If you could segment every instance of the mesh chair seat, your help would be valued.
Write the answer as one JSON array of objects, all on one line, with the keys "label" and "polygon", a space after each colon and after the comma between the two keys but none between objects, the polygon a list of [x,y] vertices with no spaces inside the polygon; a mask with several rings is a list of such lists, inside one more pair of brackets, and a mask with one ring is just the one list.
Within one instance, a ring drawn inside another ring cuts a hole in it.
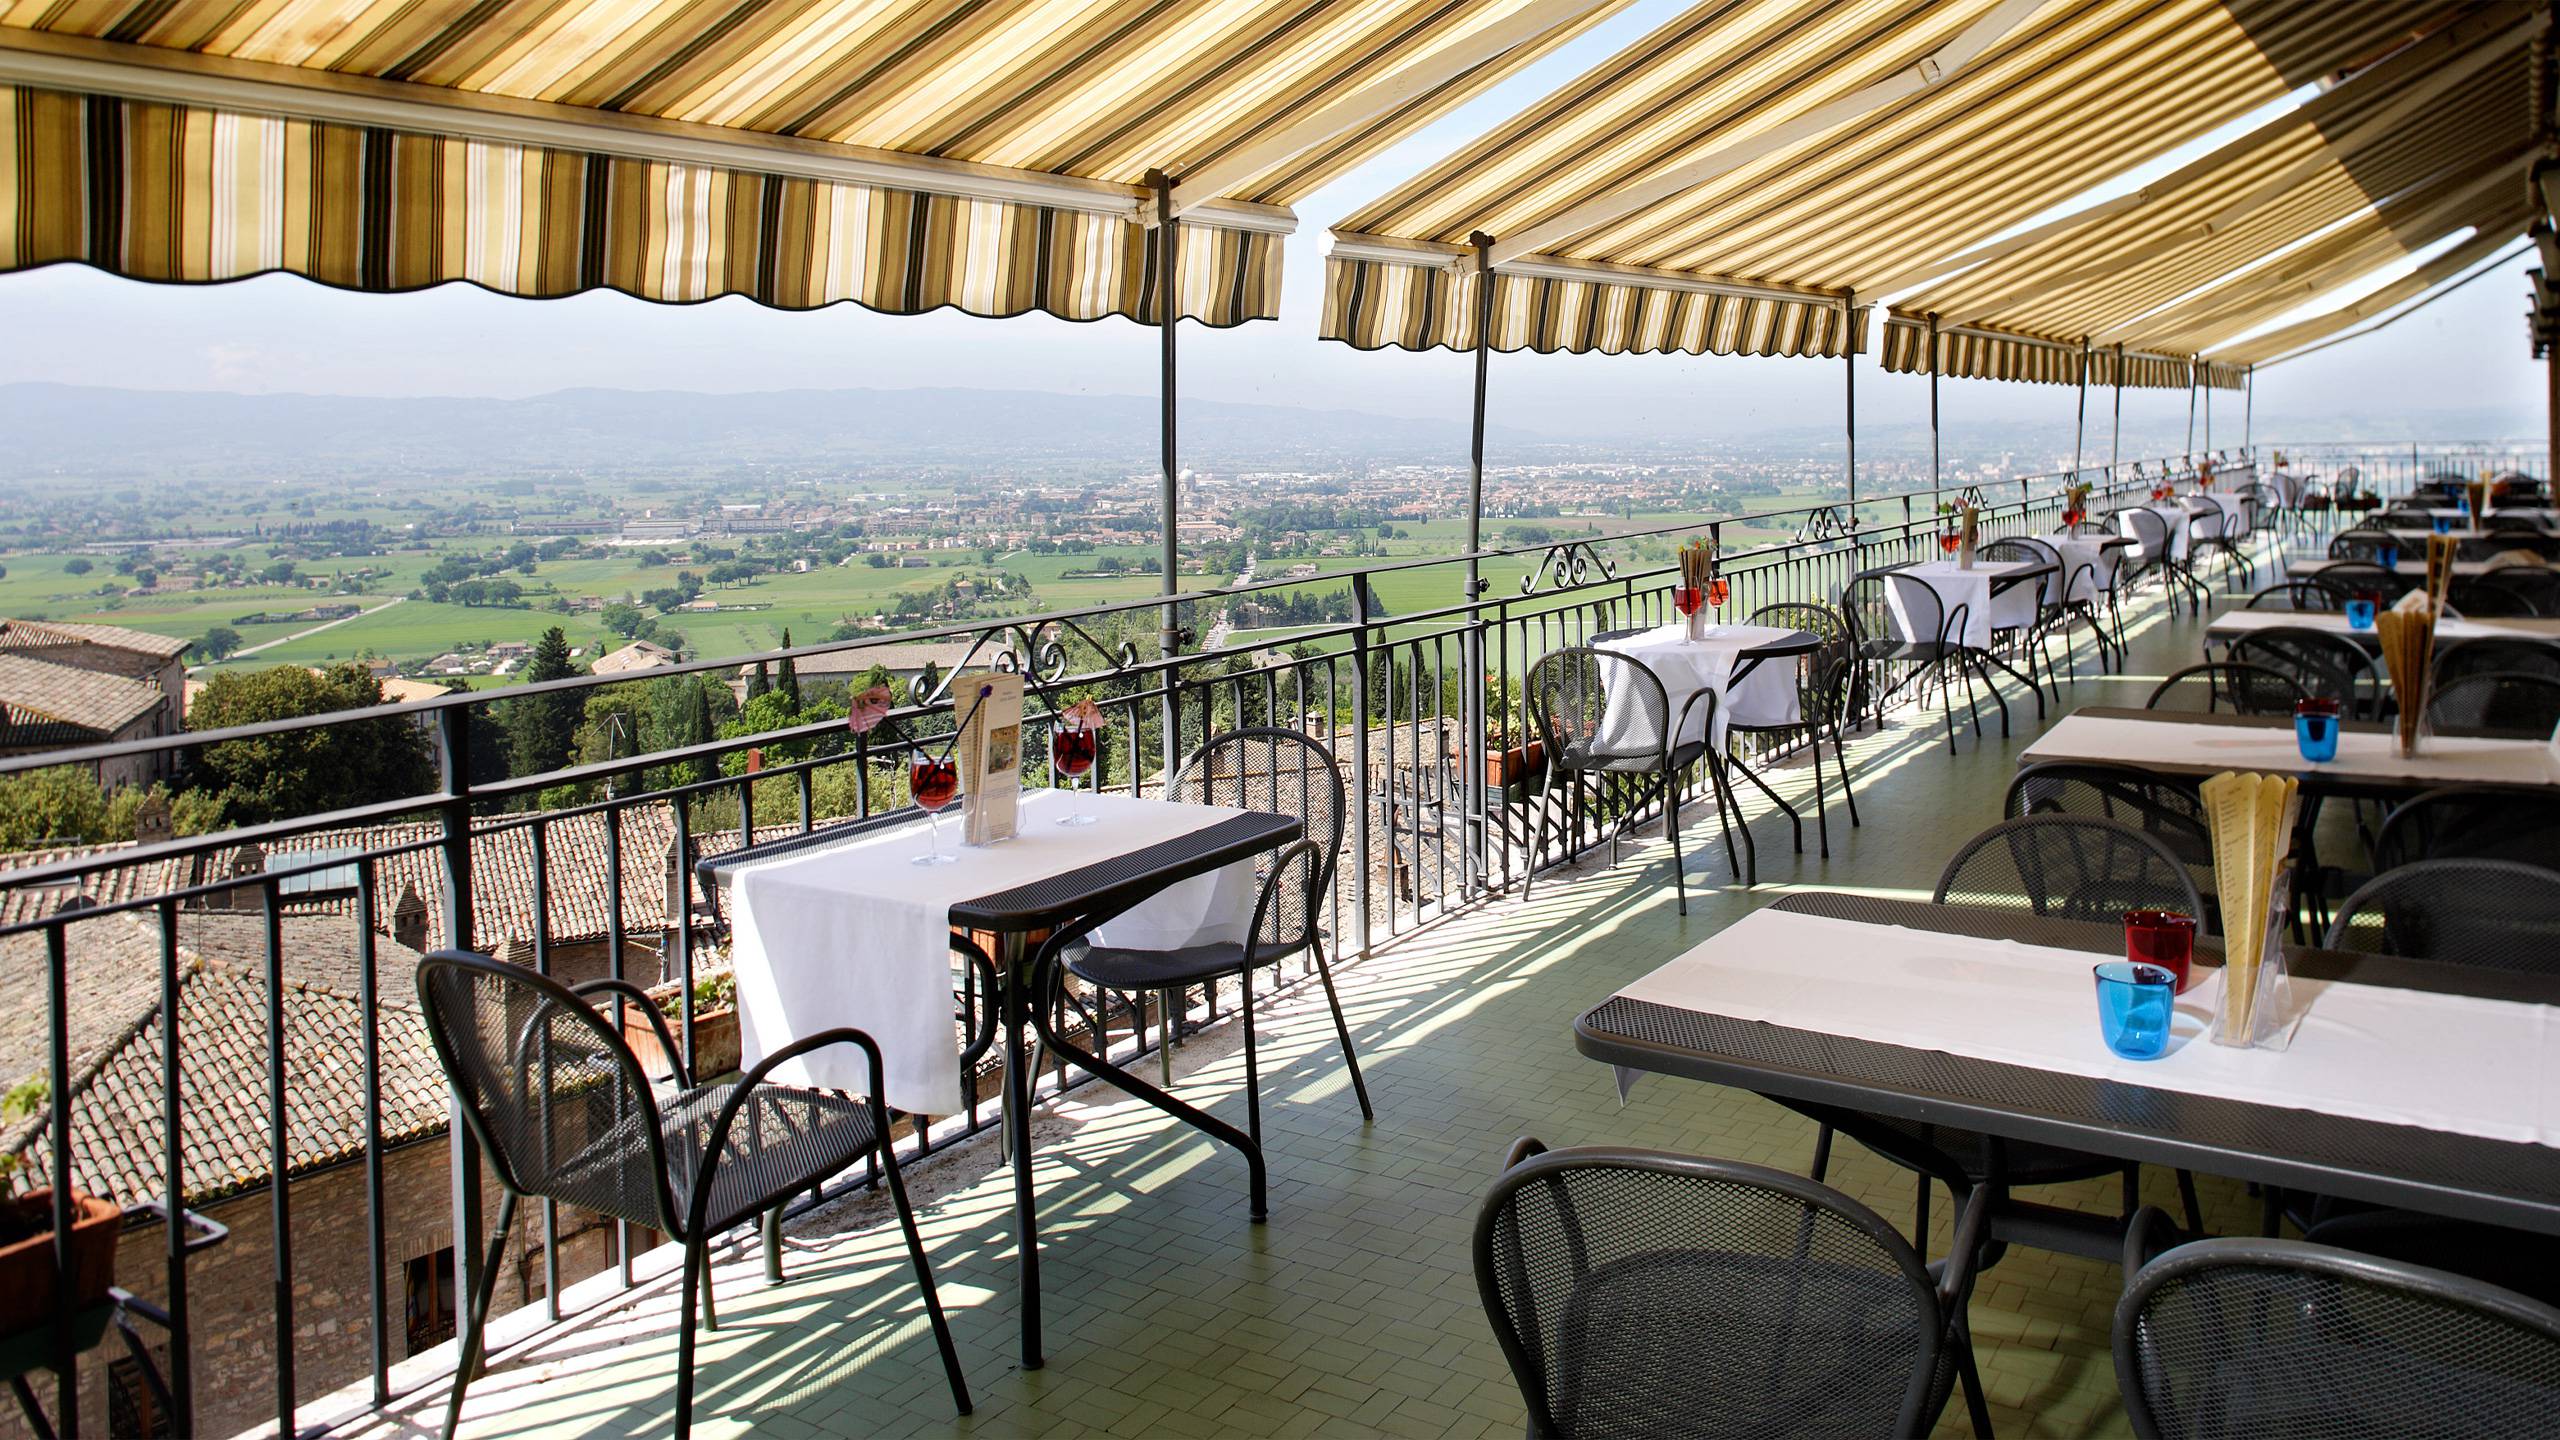
[{"label": "mesh chair seat", "polygon": [[2229,662],[2209,662],[2185,668],[2166,677],[2147,698],[2145,709],[2175,712],[2290,716],[2305,693],[2290,674],[2260,665]]},{"label": "mesh chair seat", "polygon": [[[1575,740],[1564,745],[1557,754],[1564,770],[1592,773],[1651,774],[1659,772],[1664,762],[1658,754],[1632,755],[1595,750],[1591,741]],[[1707,747],[1702,739],[1679,744],[1669,751],[1669,763],[1673,769],[1684,769],[1704,756]]]},{"label": "mesh chair seat", "polygon": [[2307,696],[2337,699],[2355,718],[2374,718],[2381,689],[2368,655],[2354,642],[2334,633],[2306,628],[2276,627],[2246,633],[2233,640],[2228,652],[2233,662],[2261,666],[2287,675]]},{"label": "mesh chair seat", "polygon": [[2163,909],[2201,916],[2205,913],[2199,892],[2184,862],[2157,838],[2122,822],[2092,816],[2037,814],[1998,823],[1971,839],[1943,869],[1932,903],[2031,913],[2040,916],[2104,923],[2117,922],[2128,909]]},{"label": "mesh chair seat", "polygon": [[2118,1307],[2114,1328],[2114,1360],[2132,1428],[2143,1437],[2249,1437],[2254,1440],[2312,1440],[2316,1437],[2452,1437],[2546,1435],[2560,1407],[2560,1311],[2474,1280],[2305,1243],[2267,1240],[2207,1240],[2173,1249],[2141,1269]]},{"label": "mesh chair seat", "polygon": [[2560,644],[2534,638],[2511,636],[2482,636],[2445,646],[2436,654],[2431,671],[2435,686],[2439,689],[2467,676],[2486,674],[2534,674],[2560,680]]},{"label": "mesh chair seat", "polygon": [[2471,673],[2445,684],[2428,699],[2427,718],[2439,730],[2453,730],[2513,738],[2548,739],[2560,725],[2560,677],[2522,672]]},{"label": "mesh chair seat", "polygon": [[[720,1163],[714,1168],[706,1208],[706,1229],[716,1233],[766,1209],[792,1193],[810,1188],[807,1176],[858,1160],[878,1143],[869,1105],[863,1098],[793,1087],[758,1086],[750,1093],[724,1140]],[[679,1210],[689,1209],[710,1129],[737,1087],[730,1083],[687,1089],[661,1107],[661,1136],[671,1168],[670,1180]]]},{"label": "mesh chair seat", "polygon": [[2560,795],[2545,790],[2492,786],[2452,786],[2421,793],[2394,809],[2385,819],[2372,845],[2377,874],[2420,860],[2465,858],[2502,859],[2543,865],[2560,856]]},{"label": "mesh chair seat", "polygon": [[[1063,962],[1067,971],[1097,986],[1127,992],[1168,989],[1231,976],[1249,965],[1245,947],[1242,943],[1213,943],[1161,950],[1138,949],[1091,945],[1070,953]],[[1262,964],[1281,957],[1267,954],[1259,957]]]}]

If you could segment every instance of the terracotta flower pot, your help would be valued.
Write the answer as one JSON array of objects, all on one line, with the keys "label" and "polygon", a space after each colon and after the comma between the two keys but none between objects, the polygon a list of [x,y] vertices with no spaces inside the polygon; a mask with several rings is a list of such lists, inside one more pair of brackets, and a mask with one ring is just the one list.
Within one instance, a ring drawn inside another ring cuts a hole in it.
[{"label": "terracotta flower pot", "polygon": [[1544,766],[1543,742],[1532,741],[1526,745],[1488,754],[1485,760],[1487,785],[1499,789],[1521,782]]},{"label": "terracotta flower pot", "polygon": [[[694,1019],[695,1078],[700,1082],[741,1069],[742,1047],[735,1007],[696,1012]],[[660,1074],[668,1068],[654,1026],[636,1007],[626,1005],[623,1017],[623,1033],[646,1074]],[[668,1030],[682,1044],[677,1014],[667,1014]],[[676,1007],[672,990],[660,1001],[672,1012]]]},{"label": "terracotta flower pot", "polygon": [[[51,1223],[53,1191],[40,1188],[7,1201],[11,1208],[41,1229],[35,1234],[0,1247],[0,1337],[52,1322],[55,1296],[54,1237]],[[74,1191],[72,1198],[72,1308],[75,1313],[104,1302],[114,1280],[117,1242],[121,1227],[121,1211],[114,1202]]]}]

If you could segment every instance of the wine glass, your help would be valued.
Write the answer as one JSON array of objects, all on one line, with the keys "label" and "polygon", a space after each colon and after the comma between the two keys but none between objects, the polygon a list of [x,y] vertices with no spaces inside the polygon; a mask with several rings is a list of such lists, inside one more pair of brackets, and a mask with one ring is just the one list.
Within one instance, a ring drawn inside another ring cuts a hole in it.
[{"label": "wine glass", "polygon": [[[1052,732],[1053,764],[1073,782],[1087,775],[1094,767],[1098,751],[1096,735],[1091,729],[1059,727]],[[1057,818],[1055,824],[1078,828],[1096,823],[1098,817],[1078,809]],[[1068,788],[1072,795],[1077,788],[1072,782]]]},{"label": "wine glass", "polygon": [[911,863],[922,866],[955,863],[958,857],[944,851],[940,840],[939,814],[958,795],[959,781],[956,761],[950,758],[936,759],[920,756],[912,760],[910,772],[911,793],[917,804],[928,813],[933,848],[926,854],[913,857]]},{"label": "wine glass", "polygon": [[1709,605],[1720,611],[1729,598],[1729,586],[1727,581],[1720,576],[1710,579],[1706,588],[1706,597]]},{"label": "wine glass", "polygon": [[1671,591],[1672,604],[1677,612],[1684,617],[1692,616],[1699,610],[1703,598],[1702,591],[1697,587],[1686,585],[1675,585]]},{"label": "wine glass", "polygon": [[1960,536],[1956,530],[1949,528],[1940,533],[1939,540],[1943,555],[1952,557],[1956,552],[1960,543]]}]

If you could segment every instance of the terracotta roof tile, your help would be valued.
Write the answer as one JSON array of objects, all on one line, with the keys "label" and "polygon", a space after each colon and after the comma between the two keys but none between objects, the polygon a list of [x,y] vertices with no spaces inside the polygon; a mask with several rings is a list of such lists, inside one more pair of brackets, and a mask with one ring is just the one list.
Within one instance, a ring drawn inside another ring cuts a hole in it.
[{"label": "terracotta roof tile", "polygon": [[0,649],[0,730],[52,721],[111,736],[164,703],[166,696],[160,686],[131,678],[52,662]]},{"label": "terracotta roof tile", "polygon": [[192,642],[140,630],[109,625],[0,619],[0,650],[80,644],[90,644],[169,659],[178,659]]}]

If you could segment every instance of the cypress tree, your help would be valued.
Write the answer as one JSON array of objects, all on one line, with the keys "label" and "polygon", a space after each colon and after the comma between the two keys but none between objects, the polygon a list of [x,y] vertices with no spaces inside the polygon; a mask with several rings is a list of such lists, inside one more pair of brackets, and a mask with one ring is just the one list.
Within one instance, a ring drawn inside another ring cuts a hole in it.
[{"label": "cypress tree", "polygon": [[[785,697],[790,711],[796,716],[802,708],[802,696],[795,661],[787,655],[780,661],[777,687]],[[786,650],[791,649],[792,641],[789,629],[784,627],[781,637],[781,646]]]},{"label": "cypress tree", "polygon": [[773,689],[768,663],[762,659],[758,659],[755,664],[748,685],[745,697],[749,702]]}]

